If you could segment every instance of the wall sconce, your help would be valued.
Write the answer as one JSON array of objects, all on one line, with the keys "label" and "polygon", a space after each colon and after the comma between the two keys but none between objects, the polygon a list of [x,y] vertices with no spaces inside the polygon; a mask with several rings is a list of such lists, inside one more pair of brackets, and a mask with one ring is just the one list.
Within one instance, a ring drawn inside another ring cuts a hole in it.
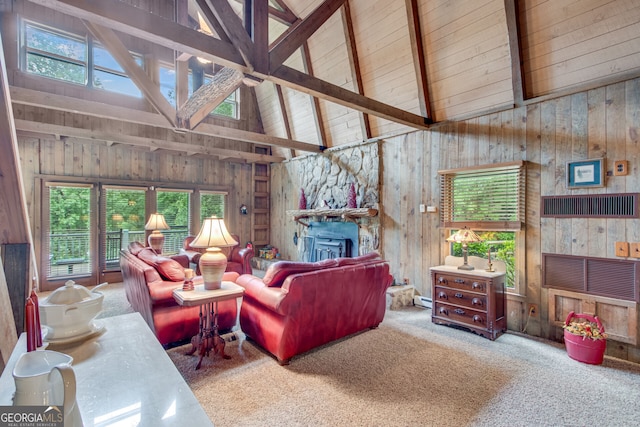
[{"label": "wall sconce", "polygon": [[239,209],[241,215],[247,215],[248,211],[248,209],[246,205],[244,204],[242,204]]}]

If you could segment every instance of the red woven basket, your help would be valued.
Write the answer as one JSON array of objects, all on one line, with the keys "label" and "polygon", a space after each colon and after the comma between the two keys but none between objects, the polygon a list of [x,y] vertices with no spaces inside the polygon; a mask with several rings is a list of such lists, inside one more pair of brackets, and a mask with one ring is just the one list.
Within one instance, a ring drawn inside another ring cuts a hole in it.
[{"label": "red woven basket", "polygon": [[[604,355],[606,348],[606,339],[595,340],[570,333],[566,328],[564,331],[564,340],[568,356],[575,360],[585,363],[598,365],[603,362]],[[604,333],[604,328],[597,316],[592,316],[585,314],[577,314],[572,311],[567,317],[565,325],[569,325],[573,318],[581,318],[597,324],[601,332]]]}]

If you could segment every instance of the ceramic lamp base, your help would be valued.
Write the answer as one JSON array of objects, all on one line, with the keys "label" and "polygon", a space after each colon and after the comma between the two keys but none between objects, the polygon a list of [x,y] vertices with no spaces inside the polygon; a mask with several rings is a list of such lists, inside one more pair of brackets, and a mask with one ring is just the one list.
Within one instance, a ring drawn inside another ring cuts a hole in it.
[{"label": "ceramic lamp base", "polygon": [[204,288],[208,290],[221,289],[221,283],[227,264],[227,259],[220,249],[215,247],[213,248],[208,248],[204,254],[200,257],[199,264],[200,271],[202,275],[204,283]]},{"label": "ceramic lamp base", "polygon": [[161,254],[163,249],[163,245],[165,240],[165,236],[158,230],[154,230],[148,237],[148,244],[157,254]]}]

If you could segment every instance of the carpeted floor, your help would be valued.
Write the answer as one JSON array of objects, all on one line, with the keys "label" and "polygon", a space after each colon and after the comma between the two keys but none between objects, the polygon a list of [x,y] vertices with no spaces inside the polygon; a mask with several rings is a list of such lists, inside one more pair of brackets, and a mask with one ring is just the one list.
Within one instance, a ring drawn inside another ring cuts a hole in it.
[{"label": "carpeted floor", "polygon": [[[244,338],[227,343],[226,351],[233,359],[224,360],[216,356],[204,358],[202,369],[195,371],[196,357],[183,354],[189,346],[177,347],[167,352],[216,426],[565,426],[640,426],[640,365],[606,357],[604,364],[597,366],[584,364],[568,358],[563,345],[507,333],[493,342],[468,332],[431,323],[429,310],[412,307],[398,311],[388,311],[380,327],[319,348],[293,359],[289,366],[280,366],[275,359]],[[123,290],[117,284],[105,293],[105,315],[122,309]]]}]

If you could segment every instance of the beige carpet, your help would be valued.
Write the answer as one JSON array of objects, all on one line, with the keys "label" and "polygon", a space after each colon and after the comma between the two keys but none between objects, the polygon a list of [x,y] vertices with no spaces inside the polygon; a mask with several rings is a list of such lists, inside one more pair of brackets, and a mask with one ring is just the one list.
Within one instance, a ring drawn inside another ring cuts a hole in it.
[{"label": "beige carpet", "polygon": [[[218,356],[206,357],[199,372],[194,370],[198,357],[183,355],[189,346],[177,347],[167,352],[216,426],[586,426],[640,426],[640,365],[608,357],[601,366],[587,365],[567,357],[564,345],[508,333],[493,342],[468,332],[430,323],[430,310],[412,307],[399,311],[388,311],[380,327],[336,342],[294,358],[289,366],[282,366],[251,342],[243,339],[227,343],[226,351],[233,359],[223,360]],[[129,309],[121,284],[114,284],[105,293],[105,314],[114,315]]]},{"label": "beige carpet", "polygon": [[587,365],[568,358],[562,345],[506,334],[494,342],[464,331],[431,324],[429,310],[410,308],[389,312],[380,327],[320,348],[294,359],[289,366],[282,366],[246,339],[228,343],[226,352],[233,357],[230,361],[214,357],[204,358],[202,370],[194,371],[196,358],[184,355],[185,347],[169,350],[169,354],[216,426],[542,426],[631,426],[640,424],[640,365],[609,358],[600,366]]}]

